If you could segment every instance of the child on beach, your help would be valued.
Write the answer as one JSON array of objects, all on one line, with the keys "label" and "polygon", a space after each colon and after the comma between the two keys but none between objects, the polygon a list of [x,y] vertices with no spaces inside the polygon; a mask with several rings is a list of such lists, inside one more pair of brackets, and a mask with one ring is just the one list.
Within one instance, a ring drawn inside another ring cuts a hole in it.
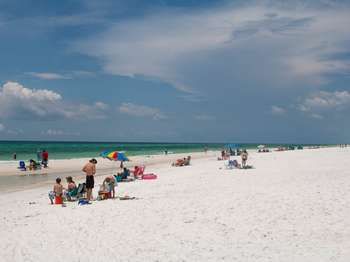
[{"label": "child on beach", "polygon": [[62,204],[63,186],[61,184],[61,178],[57,177],[59,178],[56,178],[56,182],[53,187],[53,191],[50,191],[49,194],[49,198],[51,202],[51,204],[54,204],[54,201],[53,201],[55,198],[55,204],[59,204],[56,202],[57,199],[61,200],[58,202],[62,202],[60,204]]},{"label": "child on beach", "polygon": [[53,188],[53,192],[55,193],[55,196],[60,197],[62,197],[63,193],[63,186],[61,184],[61,178],[57,177],[59,178],[56,178],[56,182]]}]

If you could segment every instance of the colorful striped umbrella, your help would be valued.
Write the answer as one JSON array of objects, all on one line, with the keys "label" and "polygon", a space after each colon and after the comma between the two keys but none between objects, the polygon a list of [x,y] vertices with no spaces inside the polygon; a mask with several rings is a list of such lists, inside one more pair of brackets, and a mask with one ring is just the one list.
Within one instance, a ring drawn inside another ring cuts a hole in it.
[{"label": "colorful striped umbrella", "polygon": [[100,154],[101,157],[106,158],[113,161],[128,161],[130,160],[126,157],[125,152],[115,151],[105,151]]}]

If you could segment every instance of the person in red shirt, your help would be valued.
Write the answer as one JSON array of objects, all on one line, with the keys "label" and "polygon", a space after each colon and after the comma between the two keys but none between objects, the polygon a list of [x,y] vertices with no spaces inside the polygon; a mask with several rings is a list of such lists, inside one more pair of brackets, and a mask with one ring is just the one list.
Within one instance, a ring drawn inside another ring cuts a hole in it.
[{"label": "person in red shirt", "polygon": [[49,153],[45,150],[43,150],[42,155],[42,163],[45,168],[48,166]]}]

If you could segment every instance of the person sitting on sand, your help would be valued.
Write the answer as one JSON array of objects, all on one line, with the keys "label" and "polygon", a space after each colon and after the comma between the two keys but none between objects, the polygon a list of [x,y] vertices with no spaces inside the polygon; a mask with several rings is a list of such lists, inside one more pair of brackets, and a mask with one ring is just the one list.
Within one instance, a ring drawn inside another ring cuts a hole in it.
[{"label": "person sitting on sand", "polygon": [[109,192],[110,194],[111,192],[111,197],[114,198],[115,198],[115,178],[112,176],[108,176],[108,178],[107,176],[103,182],[105,190]]},{"label": "person sitting on sand", "polygon": [[248,158],[248,154],[246,150],[242,150],[244,151],[241,153],[242,164],[242,168],[245,168],[246,167],[246,163]]},{"label": "person sitting on sand", "polygon": [[188,156],[188,157],[184,159],[184,161],[183,165],[186,166],[190,165],[191,157],[192,156]]},{"label": "person sitting on sand", "polygon": [[121,173],[122,179],[127,179],[130,175],[130,170],[125,167],[123,168],[123,172]]},{"label": "person sitting on sand", "polygon": [[63,186],[61,184],[61,178],[57,177],[59,178],[56,178],[56,182],[53,188],[53,192],[54,192],[56,197],[62,197],[63,193]]},{"label": "person sitting on sand", "polygon": [[136,179],[140,176],[141,176],[141,172],[142,172],[141,166],[135,166],[133,171],[132,172],[134,176],[135,180]]},{"label": "person sitting on sand", "polygon": [[108,187],[106,183],[103,183],[102,186],[101,184],[98,192],[99,198],[97,199],[103,200],[108,198],[109,190],[108,192]]},{"label": "person sitting on sand", "polygon": [[75,182],[73,180],[71,176],[67,176],[69,177],[66,177],[66,180],[68,184],[66,194],[65,194],[68,200],[71,200],[71,196],[72,197],[77,195],[77,191],[78,189]]},{"label": "person sitting on sand", "polygon": [[182,158],[184,159],[177,159],[176,162],[172,163],[172,166],[183,166],[186,159],[187,158]]},{"label": "person sitting on sand", "polygon": [[30,159],[29,162],[29,169],[30,171],[35,170],[36,170],[38,165],[36,161],[32,159]]}]

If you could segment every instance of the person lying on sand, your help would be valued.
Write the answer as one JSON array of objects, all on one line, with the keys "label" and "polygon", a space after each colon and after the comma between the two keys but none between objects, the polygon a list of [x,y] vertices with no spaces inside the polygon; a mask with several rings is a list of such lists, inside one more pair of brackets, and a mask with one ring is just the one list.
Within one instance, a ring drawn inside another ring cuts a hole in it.
[{"label": "person lying on sand", "polygon": [[185,166],[190,165],[191,156],[189,156],[186,158],[176,160],[176,162],[172,163],[172,166]]},{"label": "person lying on sand", "polygon": [[172,163],[172,166],[183,166],[186,159],[187,158],[182,158],[184,159],[177,159],[176,162]]}]

